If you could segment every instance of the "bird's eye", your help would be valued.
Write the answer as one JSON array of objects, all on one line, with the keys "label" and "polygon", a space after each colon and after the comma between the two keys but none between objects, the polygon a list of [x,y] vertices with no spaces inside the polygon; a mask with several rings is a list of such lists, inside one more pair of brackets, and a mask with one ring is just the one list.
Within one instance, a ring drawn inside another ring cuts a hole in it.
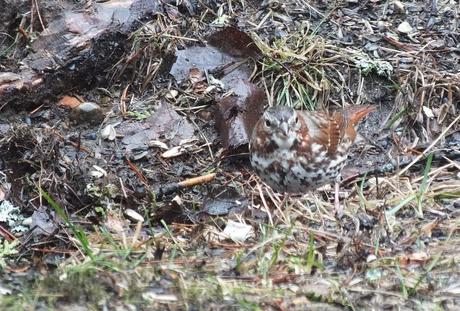
[{"label": "bird's eye", "polygon": [[272,123],[268,120],[265,120],[265,125],[268,127],[270,127]]},{"label": "bird's eye", "polygon": [[296,116],[294,120],[294,121],[296,125],[299,121],[298,116]]}]

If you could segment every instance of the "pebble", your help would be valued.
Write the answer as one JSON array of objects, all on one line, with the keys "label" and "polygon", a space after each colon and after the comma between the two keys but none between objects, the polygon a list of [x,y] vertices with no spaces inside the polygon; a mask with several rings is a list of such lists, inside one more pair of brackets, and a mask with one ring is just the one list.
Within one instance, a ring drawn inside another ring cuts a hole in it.
[{"label": "pebble", "polygon": [[71,110],[70,116],[72,120],[78,123],[84,123],[97,124],[103,121],[104,117],[103,111],[101,107],[95,103],[91,102],[83,102]]},{"label": "pebble", "polygon": [[455,208],[459,208],[460,210],[460,198],[456,199],[453,203],[453,205]]}]

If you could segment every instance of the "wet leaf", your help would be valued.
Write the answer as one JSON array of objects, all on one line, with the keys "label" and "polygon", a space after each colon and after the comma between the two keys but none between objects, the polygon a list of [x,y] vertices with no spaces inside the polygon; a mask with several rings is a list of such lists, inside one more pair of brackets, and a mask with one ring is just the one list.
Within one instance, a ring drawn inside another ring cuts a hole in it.
[{"label": "wet leaf", "polygon": [[262,89],[248,82],[240,81],[238,88],[238,95],[225,98],[217,104],[216,121],[216,126],[221,137],[225,149],[232,150],[248,143],[252,130],[262,113],[266,101],[265,94]]},{"label": "wet leaf", "polygon": [[74,108],[78,106],[81,102],[78,98],[66,95],[61,98],[58,103],[58,106],[68,108]]},{"label": "wet leaf", "polygon": [[155,145],[161,148],[168,145],[179,145],[181,141],[189,139],[191,140],[196,139],[194,132],[194,127],[188,122],[186,118],[180,115],[174,110],[170,104],[163,102],[159,104],[154,113],[142,122],[126,122],[119,125],[118,130],[119,134],[124,135],[122,142],[126,145],[126,151],[131,152],[134,150],[147,148],[154,141],[160,141],[166,145]]},{"label": "wet leaf", "polygon": [[231,188],[226,189],[218,188],[214,189],[204,198],[202,211],[210,215],[217,216],[227,215],[232,212],[240,213],[247,209],[248,205],[248,200],[244,197],[239,194],[235,189]]},{"label": "wet leaf", "polygon": [[35,236],[40,235],[45,235],[47,236],[52,234],[57,228],[57,226],[55,222],[48,214],[44,209],[38,209],[40,210],[35,210],[32,215],[31,229],[32,227],[33,229],[33,233]]},{"label": "wet leaf", "polygon": [[208,37],[208,41],[212,46],[216,47],[227,54],[231,55],[235,57],[245,57],[243,58],[251,57],[256,58],[260,57],[262,53],[253,40],[249,35],[241,31],[234,27],[227,27],[222,30],[214,33]]}]

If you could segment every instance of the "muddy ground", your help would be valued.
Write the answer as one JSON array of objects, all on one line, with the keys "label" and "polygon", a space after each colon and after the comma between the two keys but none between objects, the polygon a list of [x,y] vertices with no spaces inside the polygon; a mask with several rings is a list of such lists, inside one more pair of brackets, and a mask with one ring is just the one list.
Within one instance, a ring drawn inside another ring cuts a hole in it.
[{"label": "muddy ground", "polygon": [[[4,9],[0,14],[0,289],[2,309],[73,310],[99,309],[134,310],[345,310],[457,310],[460,303],[459,271],[460,145],[460,31],[459,6],[451,1],[341,1],[225,1],[130,1],[82,2],[0,1]],[[358,128],[360,137],[344,170],[340,197],[346,213],[340,220],[335,216],[331,186],[285,200],[258,179],[248,161],[247,136],[265,105],[286,104],[300,109],[333,110],[352,104],[371,104],[377,108]]]}]

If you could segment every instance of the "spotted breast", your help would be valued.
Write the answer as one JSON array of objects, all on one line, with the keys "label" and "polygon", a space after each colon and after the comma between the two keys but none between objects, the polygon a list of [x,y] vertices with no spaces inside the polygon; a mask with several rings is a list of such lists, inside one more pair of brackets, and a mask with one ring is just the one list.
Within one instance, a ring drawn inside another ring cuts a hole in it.
[{"label": "spotted breast", "polygon": [[300,193],[315,189],[325,184],[338,181],[342,170],[346,162],[349,150],[356,138],[356,132],[355,127],[357,123],[375,109],[371,106],[351,106],[343,110],[330,113],[324,112],[317,112],[297,111],[291,108],[283,106],[275,106],[267,109],[254,128],[250,142],[250,159],[253,167],[262,180],[277,192]]}]

